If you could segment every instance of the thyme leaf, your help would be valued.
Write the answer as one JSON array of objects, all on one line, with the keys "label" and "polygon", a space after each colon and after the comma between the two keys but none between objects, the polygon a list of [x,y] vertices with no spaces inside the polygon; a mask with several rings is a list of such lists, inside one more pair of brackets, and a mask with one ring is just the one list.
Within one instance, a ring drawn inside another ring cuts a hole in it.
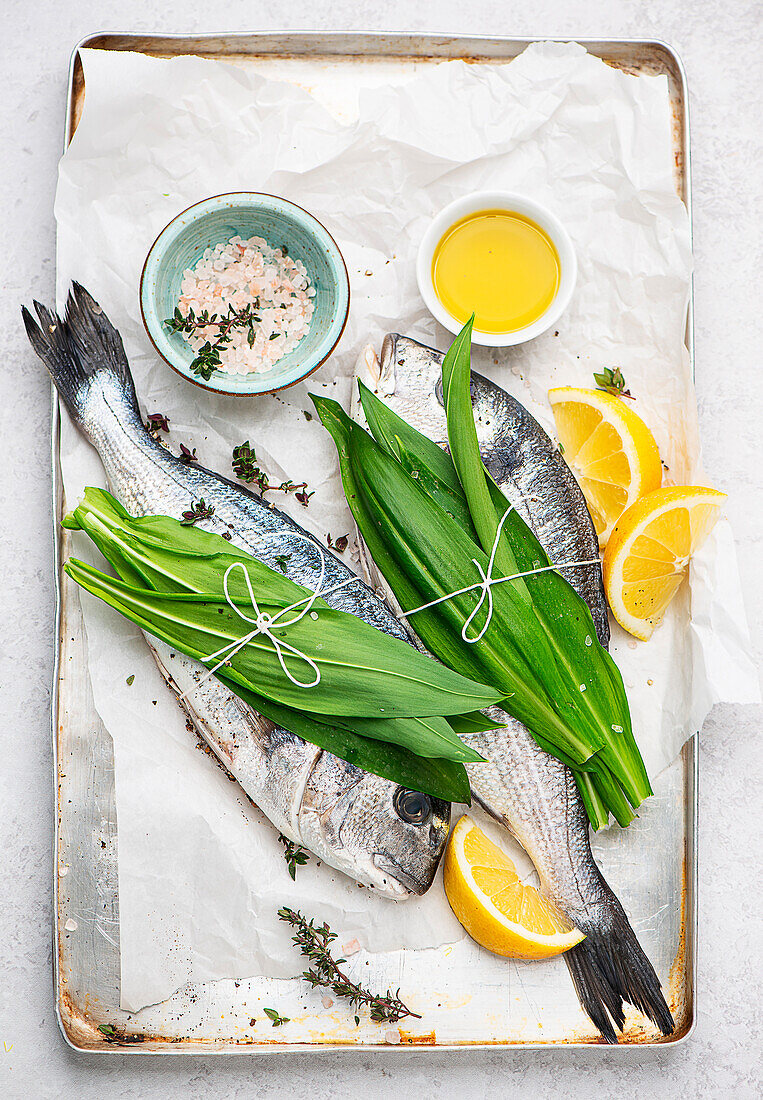
[{"label": "thyme leaf", "polygon": [[178,457],[180,461],[187,465],[198,462],[198,459],[195,448],[191,451],[185,444],[181,443],[180,446],[180,453]]},{"label": "thyme leaf", "polygon": [[215,510],[214,505],[207,505],[203,497],[193,503],[191,509],[183,512],[180,519],[181,524],[187,526],[193,525],[201,519],[208,518],[214,514]]},{"label": "thyme leaf", "polygon": [[154,413],[147,416],[146,427],[151,434],[157,436],[159,431],[169,433],[169,418],[165,414],[159,413]]},{"label": "thyme leaf", "polygon": [[289,1022],[290,1018],[280,1016],[278,1012],[274,1009],[265,1007],[264,1010],[265,1014],[271,1019],[273,1028]]},{"label": "thyme leaf", "polygon": [[126,1033],[126,1034],[119,1033],[112,1024],[103,1024],[98,1026],[98,1030],[105,1038],[107,1042],[120,1042],[124,1044],[133,1044],[145,1041],[145,1036]]},{"label": "thyme leaf", "polygon": [[390,990],[383,996],[372,993],[349,979],[339,968],[346,960],[333,958],[330,951],[330,945],[337,937],[325,922],[322,926],[316,926],[313,920],[309,921],[298,911],[283,906],[278,912],[279,918],[292,926],[296,931],[292,939],[303,955],[313,964],[302,976],[313,987],[324,987],[332,990],[337,997],[345,998],[355,1007],[365,1006],[369,1008],[371,1019],[377,1022],[389,1021],[394,1023],[407,1016],[420,1018],[419,1014],[412,1012],[399,998],[399,988],[394,996]]},{"label": "thyme leaf", "polygon": [[309,854],[308,850],[290,840],[281,833],[278,838],[280,842],[284,845],[284,857],[286,861],[290,876],[294,881],[296,877],[296,867],[305,865],[309,860]]}]

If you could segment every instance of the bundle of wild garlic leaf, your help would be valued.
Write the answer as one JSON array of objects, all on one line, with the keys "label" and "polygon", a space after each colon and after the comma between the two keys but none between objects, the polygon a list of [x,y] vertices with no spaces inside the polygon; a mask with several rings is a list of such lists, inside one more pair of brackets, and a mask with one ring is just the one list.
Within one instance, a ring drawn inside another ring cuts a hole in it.
[{"label": "bundle of wild garlic leaf", "polygon": [[[541,747],[573,768],[592,825],[603,828],[611,813],[622,826],[633,820],[633,811],[652,791],[632,732],[629,708],[621,676],[609,653],[598,642],[588,606],[553,567],[537,539],[486,471],[480,455],[470,396],[470,321],[454,342],[443,363],[442,373],[450,455],[414,429],[361,384],[362,403],[371,434],[352,421],[335,401],[313,395],[317,411],[337,446],[345,495],[370,553],[405,612],[442,600],[409,620],[425,647],[449,667],[474,680],[493,685],[505,696],[502,707],[529,729]],[[488,576],[496,577],[513,578],[482,591],[475,561]],[[461,636],[466,623],[469,643]]]},{"label": "bundle of wild garlic leaf", "polygon": [[[463,763],[483,759],[461,741],[456,733],[489,728],[492,723],[477,711],[501,699],[502,693],[460,674],[348,613],[332,609],[323,599],[242,551],[218,535],[165,516],[133,517],[105,490],[88,488],[81,504],[63,521],[66,527],[85,531],[114,569],[116,578],[72,557],[64,569],[80,585],[152,635],[212,668],[219,663],[212,656],[246,636],[252,623],[235,612],[237,607],[254,614],[247,576],[259,611],[270,617],[269,632],[256,634],[227,658],[214,674],[261,714],[299,736],[368,771],[448,801],[469,801],[469,785]],[[309,602],[311,613],[299,617],[291,612],[278,622],[279,613]],[[312,669],[321,673],[311,685]]]}]

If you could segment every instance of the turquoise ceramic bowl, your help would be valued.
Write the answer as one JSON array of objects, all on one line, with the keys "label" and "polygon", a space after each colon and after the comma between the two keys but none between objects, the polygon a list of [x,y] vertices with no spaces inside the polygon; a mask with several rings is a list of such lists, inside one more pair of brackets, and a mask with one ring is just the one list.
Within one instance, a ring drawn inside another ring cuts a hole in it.
[{"label": "turquoise ceramic bowl", "polygon": [[[349,281],[344,260],[334,239],[311,214],[287,200],[266,194],[245,192],[216,195],[188,208],[172,220],[159,235],[148,253],[141,278],[140,297],[143,320],[148,334],[158,353],[178,374],[202,388],[222,395],[247,396],[269,393],[294,385],[315,371],[329,357],[341,337],[349,311]],[[207,382],[189,369],[195,353],[181,334],[170,333],[162,322],[173,315],[179,299],[183,273],[196,264],[205,250],[237,235],[245,239],[258,235],[275,247],[285,244],[291,256],[303,262],[316,292],[314,311],[308,331],[294,350],[265,372],[239,376],[216,370]]]}]

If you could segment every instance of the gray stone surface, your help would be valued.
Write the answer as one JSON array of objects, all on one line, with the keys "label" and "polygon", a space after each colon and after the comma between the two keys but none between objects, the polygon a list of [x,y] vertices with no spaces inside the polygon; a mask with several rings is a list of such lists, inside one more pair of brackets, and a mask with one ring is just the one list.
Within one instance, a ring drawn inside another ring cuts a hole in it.
[{"label": "gray stone surface", "polygon": [[763,592],[759,574],[763,526],[760,496],[762,383],[759,326],[761,250],[757,224],[760,171],[760,8],[754,1],[686,0],[536,0],[531,4],[508,0],[419,0],[319,0],[292,8],[232,0],[165,0],[160,6],[145,0],[4,0],[0,71],[2,79],[0,186],[0,515],[2,765],[0,775],[0,1095],[10,1097],[157,1097],[384,1096],[399,1088],[406,1096],[607,1097],[619,1095],[752,1098],[761,1095],[760,1046],[760,708],[717,707],[702,732],[700,953],[698,1029],[676,1050],[435,1054],[425,1051],[269,1059],[241,1058],[85,1057],[69,1051],[56,1029],[51,980],[51,758],[48,723],[53,637],[48,445],[49,387],[21,332],[19,302],[52,298],[54,281],[53,199],[63,123],[67,63],[74,42],[95,30],[175,31],[271,28],[438,30],[537,35],[659,37],[672,43],[684,58],[691,88],[695,214],[697,377],[706,468],[713,483],[728,491],[757,657],[761,656]]}]

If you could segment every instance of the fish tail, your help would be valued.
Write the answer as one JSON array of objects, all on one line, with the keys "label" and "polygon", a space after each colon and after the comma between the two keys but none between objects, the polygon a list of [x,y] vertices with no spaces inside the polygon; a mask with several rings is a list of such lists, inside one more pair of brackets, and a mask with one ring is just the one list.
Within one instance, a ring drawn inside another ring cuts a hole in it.
[{"label": "fish tail", "polygon": [[77,423],[83,422],[87,397],[96,378],[102,382],[110,375],[127,399],[138,409],[133,382],[121,337],[99,305],[79,283],[74,282],[69,294],[63,321],[57,313],[34,301],[37,321],[26,307],[22,307],[22,316],[30,343],[48,370],[62,400]]},{"label": "fish tail", "polygon": [[622,1030],[624,1023],[623,1001],[641,1010],[666,1036],[674,1031],[674,1021],[661,990],[659,980],[649,960],[640,945],[619,901],[612,895],[604,910],[606,917],[587,928],[584,921],[579,926],[587,937],[565,954],[565,958],[582,1006],[608,1043],[617,1044],[615,1027]]}]

